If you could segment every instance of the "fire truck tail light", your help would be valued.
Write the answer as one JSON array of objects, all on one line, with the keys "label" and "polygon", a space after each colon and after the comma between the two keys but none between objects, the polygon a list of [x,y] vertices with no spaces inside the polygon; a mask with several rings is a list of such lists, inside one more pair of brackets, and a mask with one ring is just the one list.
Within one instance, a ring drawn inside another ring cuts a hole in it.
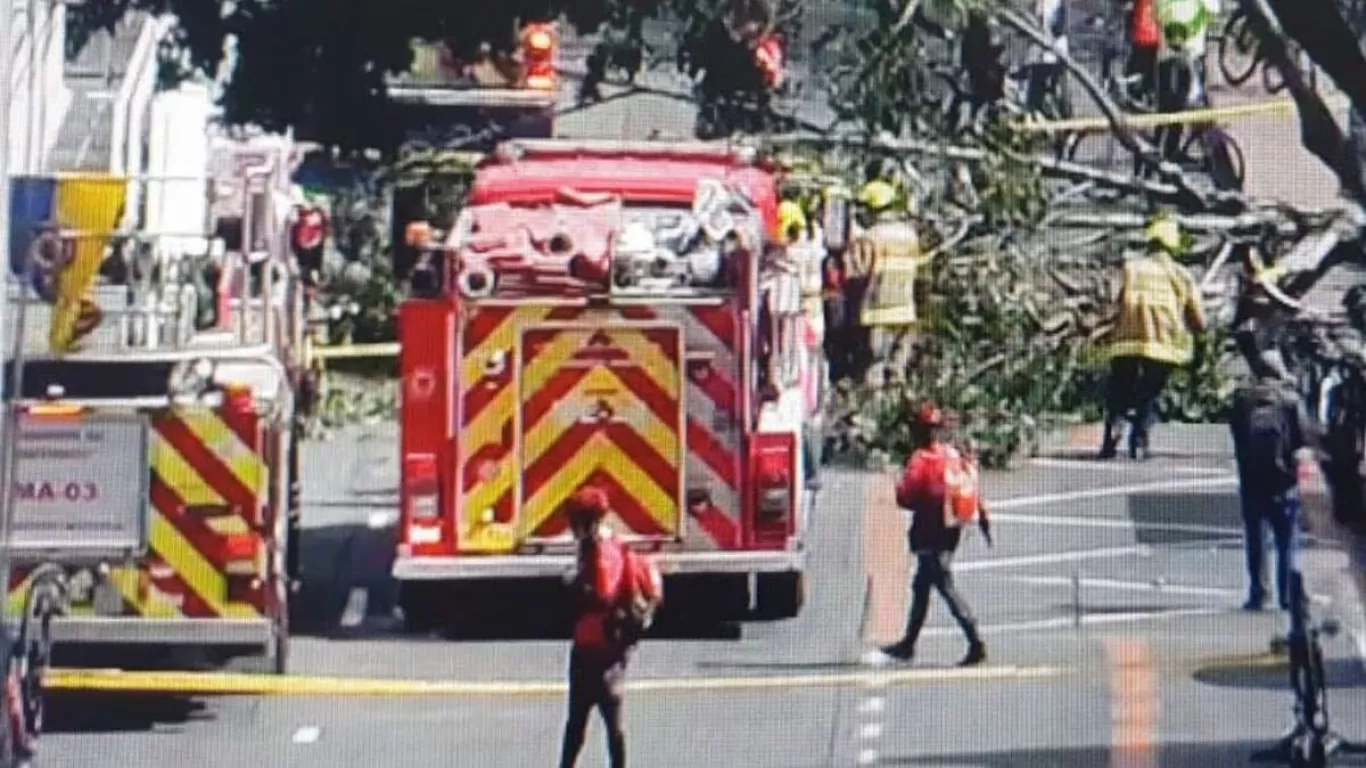
[{"label": "fire truck tail light", "polygon": [[786,539],[790,522],[793,516],[795,496],[793,485],[795,461],[795,445],[794,436],[785,434],[760,434],[755,436],[753,463],[753,494],[755,536],[767,542],[778,543]]},{"label": "fire truck tail light", "polygon": [[416,454],[406,457],[404,471],[405,511],[410,521],[433,521],[440,516],[439,489],[436,457],[431,454]]},{"label": "fire truck tail light", "polygon": [[223,540],[223,550],[226,573],[237,575],[250,575],[256,573],[259,550],[258,539],[253,533],[228,535]]},{"label": "fire truck tail light", "polygon": [[781,452],[773,451],[761,454],[758,458],[756,469],[756,478],[761,488],[780,488],[789,485],[791,474],[791,466],[788,456]]}]

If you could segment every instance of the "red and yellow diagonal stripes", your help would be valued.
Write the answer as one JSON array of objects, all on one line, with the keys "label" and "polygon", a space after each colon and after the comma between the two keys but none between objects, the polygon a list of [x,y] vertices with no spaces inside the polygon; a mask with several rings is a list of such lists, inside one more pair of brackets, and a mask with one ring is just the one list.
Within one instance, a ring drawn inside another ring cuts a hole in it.
[{"label": "red and yellow diagonal stripes", "polygon": [[[522,475],[520,525],[523,534],[548,535],[543,528],[575,489],[595,479],[612,488],[615,511],[635,534],[668,537],[679,530],[682,446],[678,426],[681,420],[681,331],[676,328],[580,328],[530,329],[523,335],[520,426]],[[561,348],[570,350],[569,359],[557,363]],[[553,369],[546,364],[547,355],[555,362]]]},{"label": "red and yellow diagonal stripes", "polygon": [[[699,535],[722,549],[738,546],[739,495],[738,372],[735,342],[737,325],[733,306],[672,306],[596,308],[535,306],[486,306],[474,308],[463,323],[461,345],[460,486],[462,519],[458,545],[463,552],[506,551],[511,544],[507,536],[480,537],[484,519],[517,526],[523,534],[554,535],[558,525],[550,502],[519,486],[534,463],[564,440],[563,453],[578,440],[581,448],[592,437],[565,424],[581,417],[588,391],[654,389],[664,394],[652,400],[629,395],[638,407],[621,409],[630,429],[603,430],[604,439],[634,457],[647,454],[622,447],[633,439],[650,447],[675,479],[682,463],[690,480],[710,486],[721,514],[697,522]],[[568,332],[567,325],[613,331],[610,347],[617,359],[602,360],[601,373],[575,357],[585,344],[585,336]],[[690,357],[687,370],[692,371],[694,350],[709,362],[707,376],[683,376],[677,333],[658,333],[659,326],[682,328]],[[595,477],[605,484],[621,484],[604,472],[586,474],[585,466],[564,470],[563,478]],[[632,526],[641,532],[654,529],[643,512]],[[609,448],[593,447],[595,460],[608,460]],[[649,402],[668,403],[669,413],[646,407]],[[678,450],[686,443],[688,454],[675,460],[669,450]],[[680,428],[677,412],[680,402],[686,412]],[[638,497],[634,503],[649,509]]]},{"label": "red and yellow diagonal stripes", "polygon": [[[259,446],[249,445],[241,435],[212,411],[195,409],[159,414],[153,421],[149,491],[149,552],[136,564],[114,568],[109,579],[123,597],[124,614],[131,617],[258,618],[265,606],[230,600],[225,571],[225,536],[251,533],[269,475]],[[11,582],[7,608],[12,611],[20,610],[29,586],[26,573]],[[92,613],[92,605],[73,605],[74,613]]]}]

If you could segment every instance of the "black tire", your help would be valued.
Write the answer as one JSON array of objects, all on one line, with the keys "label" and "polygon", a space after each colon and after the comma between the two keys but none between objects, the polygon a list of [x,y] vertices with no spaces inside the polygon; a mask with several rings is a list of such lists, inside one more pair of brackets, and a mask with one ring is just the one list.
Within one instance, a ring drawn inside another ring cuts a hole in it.
[{"label": "black tire", "polygon": [[794,618],[800,613],[805,601],[805,578],[802,572],[760,573],[756,580],[756,616],[759,620],[772,621]]},{"label": "black tire", "polygon": [[1260,48],[1260,43],[1245,13],[1236,11],[1227,19],[1220,36],[1217,55],[1219,69],[1226,84],[1233,87],[1239,87],[1246,83],[1256,72],[1263,59]]},{"label": "black tire", "polygon": [[36,737],[42,732],[45,716],[45,696],[43,681],[51,661],[52,645],[51,620],[60,610],[59,586],[45,579],[36,579],[26,601],[24,616],[15,650],[25,727],[31,736]]},{"label": "black tire", "polygon": [[408,582],[400,585],[399,604],[403,614],[404,630],[410,634],[430,634],[444,627],[448,622],[448,617],[443,617],[442,606],[442,596],[434,585]]}]

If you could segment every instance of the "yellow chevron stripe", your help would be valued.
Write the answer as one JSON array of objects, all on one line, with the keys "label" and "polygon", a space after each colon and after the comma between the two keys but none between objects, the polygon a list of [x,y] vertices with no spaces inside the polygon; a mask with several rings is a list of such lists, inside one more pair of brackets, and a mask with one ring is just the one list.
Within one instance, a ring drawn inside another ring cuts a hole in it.
[{"label": "yellow chevron stripe", "polygon": [[616,398],[609,398],[609,402],[630,425],[665,461],[676,467],[680,458],[681,448],[679,435],[675,430],[660,420],[654,412],[638,400],[635,394],[606,367],[598,367],[591,370],[561,402],[571,404],[571,411],[567,413],[559,406],[547,412],[538,423],[529,428],[523,424],[522,467],[530,467],[555,444],[565,430],[573,426],[581,412],[572,409],[572,405],[592,402],[586,392],[596,390],[612,390],[620,393]]},{"label": "yellow chevron stripe", "polygon": [[188,506],[222,506],[227,503],[220,494],[202,478],[198,472],[189,464],[171,443],[163,438],[157,430],[152,430],[152,466],[158,477]]},{"label": "yellow chevron stripe", "polygon": [[677,500],[670,497],[618,447],[602,435],[595,435],[574,458],[552,476],[522,507],[521,530],[523,536],[537,528],[556,511],[566,498],[582,485],[595,470],[602,470],[614,479],[668,530],[677,530],[678,518]]},{"label": "yellow chevron stripe", "polygon": [[548,345],[539,352],[536,357],[529,362],[521,372],[518,385],[525,399],[540,391],[555,374],[562,370],[565,364],[578,352],[583,348],[595,329],[575,329],[556,330]]},{"label": "yellow chevron stripe", "polygon": [[258,497],[263,495],[266,472],[263,459],[253,446],[247,444],[214,411],[205,409],[176,412],[176,417],[216,456],[220,459],[245,487]]},{"label": "yellow chevron stripe", "polygon": [[207,527],[220,536],[240,535],[250,533],[251,529],[246,520],[239,515],[232,514],[214,517],[206,517],[204,521]]},{"label": "yellow chevron stripe", "polygon": [[633,361],[638,363],[641,367],[668,396],[675,401],[679,398],[680,382],[679,368],[676,360],[681,358],[682,350],[678,349],[673,358],[666,356],[659,346],[653,343],[638,331],[622,330],[614,330],[608,332],[614,346],[627,352]]},{"label": "yellow chevron stripe", "polygon": [[483,510],[494,506],[503,495],[511,491],[518,472],[514,470],[515,456],[508,455],[499,460],[497,474],[490,481],[478,484],[465,499],[463,511],[472,526],[479,525],[478,518]]},{"label": "yellow chevron stripe", "polygon": [[515,413],[516,401],[515,385],[509,383],[490,401],[482,409],[461,433],[461,451],[468,457],[488,445],[501,443],[504,426],[511,421]]},{"label": "yellow chevron stripe", "polygon": [[461,365],[461,382],[467,388],[483,378],[486,360],[493,351],[502,350],[506,352],[509,365],[514,364],[512,357],[519,327],[525,325],[542,321],[553,311],[553,307],[520,307],[508,315],[501,324],[474,349],[467,351]]},{"label": "yellow chevron stripe", "polygon": [[249,618],[258,614],[250,606],[238,604],[225,605],[227,590],[225,577],[215,566],[205,559],[168,519],[158,510],[152,515],[151,546],[185,583],[218,615],[239,618]]}]

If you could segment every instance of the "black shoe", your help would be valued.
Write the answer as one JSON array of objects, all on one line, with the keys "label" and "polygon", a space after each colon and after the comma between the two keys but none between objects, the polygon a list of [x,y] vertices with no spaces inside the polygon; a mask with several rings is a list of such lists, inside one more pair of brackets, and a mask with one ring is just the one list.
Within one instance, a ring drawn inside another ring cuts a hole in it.
[{"label": "black shoe", "polygon": [[1117,446],[1112,442],[1107,441],[1101,448],[1098,454],[1098,458],[1102,460],[1107,460],[1114,459],[1117,455]]},{"label": "black shoe", "polygon": [[987,658],[986,650],[984,644],[979,641],[970,644],[968,652],[959,664],[960,667],[969,667],[979,665],[985,662]]},{"label": "black shoe", "polygon": [[914,657],[914,649],[909,645],[903,642],[899,642],[894,644],[880,648],[881,653],[890,658],[900,662],[910,662]]},{"label": "black shoe", "polygon": [[1264,610],[1265,602],[1265,597],[1251,596],[1242,604],[1242,610],[1250,612],[1259,612]]}]

